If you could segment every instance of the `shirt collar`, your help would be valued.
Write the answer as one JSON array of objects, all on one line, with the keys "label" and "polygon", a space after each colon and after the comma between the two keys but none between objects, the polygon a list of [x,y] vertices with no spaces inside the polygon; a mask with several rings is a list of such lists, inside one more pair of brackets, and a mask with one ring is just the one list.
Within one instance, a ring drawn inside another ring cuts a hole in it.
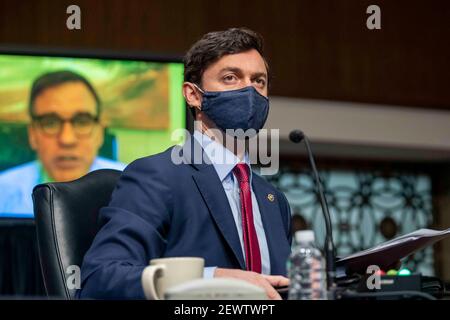
[{"label": "shirt collar", "polygon": [[[220,180],[222,181],[228,176],[237,163],[245,163],[251,168],[250,166],[248,153],[246,152],[242,161],[232,152],[226,148],[220,143],[211,139],[210,137],[204,134],[197,130],[195,130],[193,135],[196,140],[201,146],[207,155],[214,167],[218,175]],[[251,169],[250,174],[251,176]]]},{"label": "shirt collar", "polygon": [[38,182],[39,184],[42,183],[54,182],[54,180],[48,175],[46,171],[43,167],[43,166],[39,160],[37,160],[37,164],[39,175]]}]

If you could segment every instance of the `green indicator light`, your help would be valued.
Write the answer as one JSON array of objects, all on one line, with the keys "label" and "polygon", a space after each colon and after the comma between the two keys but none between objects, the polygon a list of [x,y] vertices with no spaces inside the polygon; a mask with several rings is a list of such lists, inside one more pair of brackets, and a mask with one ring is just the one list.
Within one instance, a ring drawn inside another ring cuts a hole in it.
[{"label": "green indicator light", "polygon": [[393,276],[397,275],[397,270],[393,269],[389,270],[386,274],[389,276]]},{"label": "green indicator light", "polygon": [[405,268],[401,269],[398,273],[399,276],[407,276],[411,275],[411,271]]}]

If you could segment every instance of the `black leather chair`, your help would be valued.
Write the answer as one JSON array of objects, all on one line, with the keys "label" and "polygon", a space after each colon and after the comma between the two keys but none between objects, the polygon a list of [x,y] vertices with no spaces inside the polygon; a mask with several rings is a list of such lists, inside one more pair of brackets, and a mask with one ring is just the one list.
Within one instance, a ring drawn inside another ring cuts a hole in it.
[{"label": "black leather chair", "polygon": [[98,220],[98,213],[100,208],[108,204],[113,190],[122,171],[107,169],[102,169],[90,173],[76,180],[69,182],[48,183],[37,185],[33,190],[33,200],[38,242],[39,254],[45,288],[48,296],[52,298],[73,299],[77,289],[69,289],[66,283],[66,279],[73,274],[72,269],[66,269],[70,266],[81,266],[84,255],[89,248],[101,224]]}]

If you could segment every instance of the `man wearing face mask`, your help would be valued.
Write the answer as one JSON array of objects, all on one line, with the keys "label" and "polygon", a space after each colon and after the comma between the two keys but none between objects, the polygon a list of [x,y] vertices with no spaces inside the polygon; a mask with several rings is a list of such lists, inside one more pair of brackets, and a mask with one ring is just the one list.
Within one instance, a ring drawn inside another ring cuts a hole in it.
[{"label": "man wearing face mask", "polygon": [[[84,258],[81,273],[81,288],[77,293],[78,298],[127,299],[141,299],[145,298],[141,282],[141,275],[149,260],[161,257],[203,257],[205,261],[204,277],[228,277],[244,280],[263,288],[270,299],[281,299],[275,288],[290,284],[286,276],[286,262],[290,253],[291,233],[291,219],[289,205],[284,195],[251,170],[246,148],[230,148],[228,141],[236,139],[236,132],[229,130],[253,130],[253,135],[263,127],[269,111],[268,88],[268,66],[263,56],[262,37],[250,30],[238,27],[224,31],[208,33],[192,46],[185,56],[185,80],[183,94],[196,120],[194,134],[188,137],[184,146],[175,146],[160,154],[136,160],[126,168],[117,185],[109,205],[99,212],[104,225]],[[200,162],[196,154],[199,149],[201,154]],[[178,156],[183,161],[173,161]]]}]

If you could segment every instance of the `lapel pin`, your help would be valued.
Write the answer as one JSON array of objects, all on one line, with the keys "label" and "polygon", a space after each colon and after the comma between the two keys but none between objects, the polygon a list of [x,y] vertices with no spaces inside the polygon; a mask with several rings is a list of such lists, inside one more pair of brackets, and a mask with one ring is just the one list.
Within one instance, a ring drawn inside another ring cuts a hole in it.
[{"label": "lapel pin", "polygon": [[275,196],[274,195],[269,193],[267,196],[267,199],[272,202],[275,200]]}]

